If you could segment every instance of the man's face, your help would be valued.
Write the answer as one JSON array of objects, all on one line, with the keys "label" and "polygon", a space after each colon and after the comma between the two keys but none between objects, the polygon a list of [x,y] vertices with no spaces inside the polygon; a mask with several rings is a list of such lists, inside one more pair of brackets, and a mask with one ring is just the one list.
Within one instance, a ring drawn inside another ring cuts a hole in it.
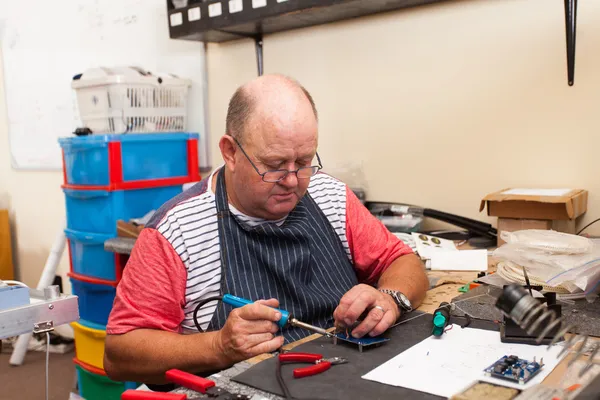
[{"label": "man's face", "polygon": [[[245,133],[245,140],[241,143],[245,151],[261,173],[272,170],[285,169],[292,171],[302,167],[317,165],[314,161],[317,148],[317,123],[312,113],[304,120],[294,119],[287,121],[275,118],[265,122],[258,122],[250,125]],[[290,213],[306,192],[310,179],[298,179],[295,173],[288,174],[286,178],[276,183],[268,183],[263,181],[261,176],[257,173],[242,152],[238,150],[235,155],[236,161],[235,171],[233,178],[237,199],[244,211],[254,216],[269,219],[278,219]]]}]

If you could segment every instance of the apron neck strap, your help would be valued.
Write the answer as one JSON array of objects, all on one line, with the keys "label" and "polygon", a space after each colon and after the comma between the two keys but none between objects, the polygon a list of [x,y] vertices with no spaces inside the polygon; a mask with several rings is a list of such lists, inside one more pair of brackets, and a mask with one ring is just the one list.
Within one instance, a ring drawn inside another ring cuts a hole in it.
[{"label": "apron neck strap", "polygon": [[222,170],[217,171],[216,176],[217,180],[215,198],[216,196],[216,205],[218,213],[227,212],[229,211],[228,198],[225,179],[225,168],[220,169]]}]

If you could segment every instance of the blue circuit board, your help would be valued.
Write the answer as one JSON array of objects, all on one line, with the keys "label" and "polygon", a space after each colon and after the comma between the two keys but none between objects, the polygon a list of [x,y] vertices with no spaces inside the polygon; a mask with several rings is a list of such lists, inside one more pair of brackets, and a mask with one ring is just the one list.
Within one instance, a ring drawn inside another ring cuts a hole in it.
[{"label": "blue circuit board", "polygon": [[371,337],[355,338],[345,333],[336,333],[335,336],[336,339],[355,344],[364,347],[371,346],[383,343],[390,340],[389,338],[381,337],[382,336],[376,337]]},{"label": "blue circuit board", "polygon": [[488,376],[507,380],[523,384],[527,383],[531,379],[543,368],[543,358],[538,363],[535,359],[532,361],[521,359],[514,355],[507,356],[505,355],[497,361],[484,370]]}]

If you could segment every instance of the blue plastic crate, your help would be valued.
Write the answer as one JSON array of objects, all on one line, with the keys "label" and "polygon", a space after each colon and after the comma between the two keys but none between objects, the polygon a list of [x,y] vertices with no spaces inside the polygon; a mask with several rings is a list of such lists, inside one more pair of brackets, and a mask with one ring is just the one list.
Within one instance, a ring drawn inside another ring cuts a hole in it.
[{"label": "blue plastic crate", "polygon": [[74,295],[78,296],[79,312],[81,319],[97,324],[104,325],[108,324],[108,318],[113,305],[114,299],[116,295],[116,289],[114,286],[97,283],[93,283],[93,277],[88,281],[80,280],[74,277],[70,277],[72,287],[72,291]]},{"label": "blue plastic crate", "polygon": [[79,190],[64,188],[66,206],[67,228],[71,230],[83,232],[92,232],[100,234],[117,235],[117,219],[128,221],[132,218],[142,217],[152,210],[158,210],[161,205],[182,192],[182,185],[151,188],[113,191],[103,190]]},{"label": "blue plastic crate", "polygon": [[104,242],[115,235],[111,235],[83,232],[66,229],[65,232],[66,237],[69,241],[71,268],[72,272],[82,275],[90,277],[108,280],[116,282],[119,277],[117,271],[117,265],[115,257],[115,253],[109,252],[104,250]]},{"label": "blue plastic crate", "polygon": [[[59,139],[59,143],[63,151],[66,184],[71,185],[96,186],[107,186],[114,183],[110,178],[110,168],[121,168],[123,182],[187,177],[189,173],[189,165],[198,166],[197,151],[194,160],[189,160],[188,141],[195,140],[197,145],[199,138],[198,133],[166,133],[164,134],[132,134],[110,135],[92,135]],[[111,165],[112,159],[109,148],[109,143],[120,142],[121,152],[121,159],[116,159],[121,165]],[[198,179],[198,175],[190,176],[190,181]]]}]

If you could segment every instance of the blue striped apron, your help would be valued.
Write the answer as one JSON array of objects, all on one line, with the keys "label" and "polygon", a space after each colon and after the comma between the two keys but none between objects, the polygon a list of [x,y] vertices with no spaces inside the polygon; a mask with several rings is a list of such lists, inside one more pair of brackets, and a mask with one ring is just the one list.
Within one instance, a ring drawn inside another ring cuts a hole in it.
[{"label": "blue striped apron", "polygon": [[[281,225],[267,223],[253,228],[241,223],[230,212],[224,174],[222,170],[217,176],[216,202],[220,240],[222,269],[221,280],[221,294],[229,294],[253,300],[275,298],[279,300],[280,306],[301,321],[324,328],[333,327],[333,313],[343,295],[358,283],[355,271],[338,236],[324,214],[307,192]],[[222,328],[232,307],[220,302],[207,330],[216,330]],[[298,340],[312,333],[303,329],[287,326],[282,332],[286,343]]]}]

